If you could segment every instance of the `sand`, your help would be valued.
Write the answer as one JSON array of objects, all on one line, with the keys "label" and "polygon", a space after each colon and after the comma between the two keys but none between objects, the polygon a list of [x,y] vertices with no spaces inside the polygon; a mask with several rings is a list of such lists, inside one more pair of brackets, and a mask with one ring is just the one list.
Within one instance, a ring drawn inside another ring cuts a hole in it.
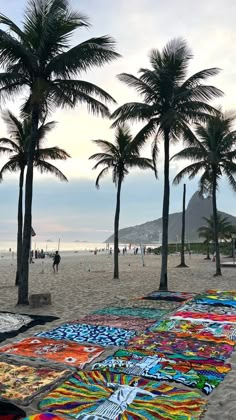
[{"label": "sand", "polygon": [[[5,258],[0,258],[0,298],[1,310],[8,310],[13,312],[52,315],[60,317],[60,319],[46,325],[32,328],[14,338],[6,340],[0,344],[3,345],[30,336],[43,329],[50,329],[66,321],[76,319],[95,310],[111,304],[119,305],[133,298],[141,296],[158,289],[160,270],[160,256],[150,255],[145,255],[145,267],[142,266],[141,256],[132,254],[125,256],[121,255],[119,259],[120,263],[120,280],[113,280],[113,260],[112,256],[98,254],[98,255],[68,254],[61,252],[62,258],[58,273],[54,274],[52,270],[52,261],[49,257],[44,260],[36,260],[34,264],[30,264],[30,293],[50,292],[52,296],[52,305],[43,308],[31,309],[27,307],[15,307],[17,300],[17,289],[14,285],[16,261]],[[214,262],[204,260],[204,256],[198,256],[194,255],[185,257],[189,268],[175,268],[180,259],[178,255],[169,256],[169,290],[200,292],[208,288],[231,290],[236,290],[236,268],[224,268],[222,277],[213,277],[214,271]],[[210,396],[204,419],[220,420],[224,419],[231,420],[235,419],[236,401],[235,379],[236,367],[236,351],[230,361],[234,367],[224,381]],[[25,409],[28,415],[35,411],[37,401]]]}]

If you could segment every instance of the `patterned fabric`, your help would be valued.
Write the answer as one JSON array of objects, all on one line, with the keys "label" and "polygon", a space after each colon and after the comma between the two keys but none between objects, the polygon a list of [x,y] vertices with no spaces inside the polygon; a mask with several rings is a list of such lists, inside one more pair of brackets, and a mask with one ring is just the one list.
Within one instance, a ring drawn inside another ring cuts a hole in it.
[{"label": "patterned fabric", "polygon": [[40,413],[42,414],[38,414],[32,415],[23,419],[24,420],[63,420],[65,419],[60,416],[48,413]]},{"label": "patterned fabric", "polygon": [[153,326],[149,327],[152,332],[160,332],[185,333],[193,337],[195,333],[203,335],[201,336],[216,337],[221,337],[222,341],[226,338],[236,342],[236,328],[235,324],[223,324],[211,322],[204,322],[196,320],[191,321],[186,319],[167,319],[156,322]]},{"label": "patterned fabric", "polygon": [[93,315],[88,315],[78,320],[72,322],[77,322],[89,324],[94,325],[103,325],[108,326],[128,329],[138,331],[143,331],[152,326],[155,321],[151,319],[146,318],[142,318],[127,316],[105,315],[95,314],[91,314]]},{"label": "patterned fabric", "polygon": [[77,419],[90,420],[96,420],[100,419],[107,420],[153,420],[158,418],[163,419],[174,420],[178,419],[185,420],[198,419],[203,412],[206,400],[200,398],[198,393],[192,391],[188,391],[177,389],[165,384],[160,384],[156,381],[151,381],[143,378],[124,375],[120,375],[109,372],[104,372],[95,371],[91,372],[80,372],[76,373],[61,386],[49,393],[39,404],[40,409],[65,414]]},{"label": "patterned fabric", "polygon": [[132,316],[136,317],[145,318],[158,319],[165,315],[167,312],[166,310],[162,310],[146,308],[142,308],[122,307],[107,307],[109,308],[105,308],[95,311],[94,314],[108,315],[125,316]]},{"label": "patterned fabric", "polygon": [[152,356],[148,355],[144,356],[139,356],[127,350],[119,350],[114,355],[109,357],[104,360],[93,365],[93,369],[97,370],[108,371],[125,374],[134,375],[138,375],[157,380],[171,381],[180,382],[186,386],[198,388],[208,395],[210,394],[219,383],[224,380],[225,375],[231,370],[231,365],[222,363],[218,366],[204,365],[188,361],[181,361],[168,358],[168,356],[164,357]]},{"label": "patterned fabric", "polygon": [[8,338],[13,337],[19,334],[36,325],[42,325],[48,322],[54,321],[59,318],[51,316],[40,316],[36,315],[20,314],[8,312],[4,312],[0,311],[0,342],[5,340]]},{"label": "patterned fabric", "polygon": [[73,324],[67,323],[56,328],[52,330],[36,334],[36,336],[52,339],[59,340],[67,340],[74,341],[78,343],[86,342],[99,344],[103,346],[123,346],[127,344],[130,338],[136,335],[134,331],[118,328],[103,326],[97,326],[85,324]]},{"label": "patterned fabric", "polygon": [[2,398],[24,405],[26,405],[38,394],[51,388],[57,382],[63,379],[67,375],[68,377],[68,371],[65,370],[61,371],[57,371],[50,368],[36,368],[34,367],[21,365],[21,366],[0,362],[0,393]]},{"label": "patterned fabric", "polygon": [[194,300],[195,302],[204,304],[213,305],[223,305],[232,307],[236,307],[236,293],[235,291],[231,291],[211,290],[207,290],[206,292],[202,294],[197,296]]},{"label": "patterned fabric", "polygon": [[147,351],[152,351],[164,353],[168,354],[171,353],[181,353],[187,356],[197,356],[205,358],[213,358],[221,360],[224,360],[230,356],[235,346],[228,344],[222,343],[219,338],[219,342],[210,341],[205,337],[198,336],[197,339],[189,337],[182,337],[172,333],[164,332],[162,334],[158,333],[150,333],[142,334],[138,336],[131,339],[129,343],[129,348],[145,349]]},{"label": "patterned fabric", "polygon": [[0,347],[0,353],[26,357],[30,357],[44,359],[66,364],[72,366],[77,367],[82,369],[86,363],[89,363],[104,352],[103,348],[95,346],[85,346],[66,341],[57,341],[38,337],[34,338],[30,337],[19,342]]},{"label": "patterned fabric", "polygon": [[202,304],[191,302],[191,304],[186,304],[180,308],[176,310],[176,312],[169,318],[179,318],[194,319],[198,319],[204,321],[212,321],[221,323],[228,323],[226,322],[235,323],[236,321],[236,308],[224,306],[216,306],[212,305]]},{"label": "patterned fabric", "polygon": [[141,298],[141,299],[160,300],[172,301],[181,302],[191,299],[197,294],[193,293],[185,292],[165,291],[154,291],[152,292],[146,296]]},{"label": "patterned fabric", "polygon": [[23,418],[26,414],[24,411],[13,404],[6,402],[0,402],[0,420],[18,420],[23,419]]}]

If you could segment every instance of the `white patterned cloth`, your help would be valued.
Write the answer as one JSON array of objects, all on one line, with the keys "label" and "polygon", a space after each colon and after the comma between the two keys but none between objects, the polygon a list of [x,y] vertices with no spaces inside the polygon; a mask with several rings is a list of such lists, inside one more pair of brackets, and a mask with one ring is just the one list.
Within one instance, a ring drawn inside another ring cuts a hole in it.
[{"label": "white patterned cloth", "polygon": [[15,331],[28,324],[33,320],[30,316],[17,314],[0,312],[0,333],[6,333],[11,331]]}]

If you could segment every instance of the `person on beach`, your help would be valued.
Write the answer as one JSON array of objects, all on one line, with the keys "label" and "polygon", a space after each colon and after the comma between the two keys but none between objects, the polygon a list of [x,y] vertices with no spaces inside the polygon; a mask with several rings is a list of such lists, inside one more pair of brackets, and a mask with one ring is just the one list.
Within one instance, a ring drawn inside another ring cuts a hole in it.
[{"label": "person on beach", "polygon": [[53,267],[54,273],[57,272],[58,272],[58,266],[60,262],[61,258],[58,251],[57,250],[54,256],[53,263]]}]

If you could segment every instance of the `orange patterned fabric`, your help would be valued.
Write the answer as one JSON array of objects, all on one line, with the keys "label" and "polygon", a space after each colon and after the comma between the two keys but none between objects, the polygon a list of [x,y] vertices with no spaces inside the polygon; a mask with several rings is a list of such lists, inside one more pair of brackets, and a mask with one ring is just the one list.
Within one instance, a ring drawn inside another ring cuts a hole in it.
[{"label": "orange patterned fabric", "polygon": [[0,352],[6,354],[44,359],[52,359],[53,361],[80,368],[82,369],[86,363],[89,363],[104,352],[104,349],[98,346],[87,345],[83,345],[67,341],[49,339],[38,337],[30,337],[18,342],[1,347]]}]

